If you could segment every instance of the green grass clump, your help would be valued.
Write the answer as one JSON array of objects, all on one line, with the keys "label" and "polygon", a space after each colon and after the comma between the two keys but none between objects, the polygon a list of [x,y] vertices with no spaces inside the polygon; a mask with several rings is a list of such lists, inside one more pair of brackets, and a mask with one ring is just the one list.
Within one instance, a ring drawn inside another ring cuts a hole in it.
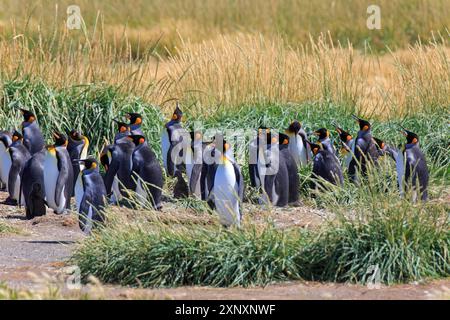
[{"label": "green grass clump", "polygon": [[55,130],[66,132],[72,129],[81,130],[90,140],[90,152],[93,154],[97,153],[105,141],[105,139],[111,142],[118,127],[113,120],[122,118],[126,112],[142,112],[145,116],[144,127],[150,143],[159,153],[160,145],[160,132],[163,118],[159,108],[144,102],[138,98],[124,95],[119,93],[119,88],[103,84],[97,84],[69,87],[61,89],[55,89],[44,82],[23,78],[25,79],[4,81],[1,96],[2,107],[0,113],[0,127],[4,129],[19,128],[22,120],[19,108],[31,110],[36,114],[40,127],[48,141],[52,141],[51,132]]},{"label": "green grass clump", "polygon": [[20,230],[17,228],[1,220],[0,221],[0,235],[5,234],[20,233]]},{"label": "green grass clump", "polygon": [[414,205],[402,200],[389,202],[383,201],[376,203],[368,210],[364,207],[349,214],[337,213],[338,219],[319,230],[306,232],[296,229],[280,230],[269,224],[263,227],[245,226],[241,229],[226,230],[200,226],[191,227],[157,224],[143,220],[133,224],[110,224],[98,230],[78,247],[71,262],[79,266],[85,278],[92,275],[107,283],[147,287],[173,287],[185,285],[202,285],[219,287],[265,285],[272,282],[302,279],[320,281],[351,282],[365,284],[369,282],[375,268],[380,271],[375,280],[388,284],[419,280],[430,277],[446,277],[450,275],[450,237],[447,205],[437,204]]},{"label": "green grass clump", "polygon": [[147,287],[169,287],[187,285],[207,285],[216,287],[262,285],[272,282],[299,278],[298,270],[293,259],[296,254],[296,243],[302,236],[297,232],[282,233],[271,227],[261,230],[253,228],[240,231],[215,230],[202,228],[186,229],[176,231],[165,228],[153,232],[140,228],[104,229],[85,241],[78,249],[73,258],[74,262],[79,266],[85,276],[92,274],[104,282]]}]

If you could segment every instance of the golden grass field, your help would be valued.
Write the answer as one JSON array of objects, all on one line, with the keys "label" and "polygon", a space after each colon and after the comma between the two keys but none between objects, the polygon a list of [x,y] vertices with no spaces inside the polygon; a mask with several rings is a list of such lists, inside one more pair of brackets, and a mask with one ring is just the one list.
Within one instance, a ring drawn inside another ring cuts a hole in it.
[{"label": "golden grass field", "polygon": [[78,1],[85,24],[81,31],[65,29],[65,9],[72,1],[35,1],[33,6],[27,1],[7,1],[0,3],[0,29],[4,39],[0,43],[0,76],[4,79],[27,75],[40,78],[58,87],[97,82],[105,82],[121,86],[124,91],[144,97],[148,101],[171,109],[176,99],[201,111],[212,106],[315,101],[325,99],[341,104],[355,106],[364,114],[384,117],[446,107],[450,104],[450,70],[448,40],[450,34],[448,29],[450,2],[442,0],[416,1],[377,1],[382,9],[382,30],[370,31],[365,25],[367,1],[259,1],[140,1]]}]

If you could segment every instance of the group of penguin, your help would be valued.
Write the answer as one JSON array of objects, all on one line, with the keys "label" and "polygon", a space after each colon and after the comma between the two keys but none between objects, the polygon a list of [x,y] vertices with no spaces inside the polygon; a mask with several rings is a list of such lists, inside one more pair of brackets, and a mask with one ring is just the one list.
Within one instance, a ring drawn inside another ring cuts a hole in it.
[{"label": "group of penguin", "polygon": [[[100,161],[105,173],[100,173],[99,162],[92,156],[88,156],[89,139],[76,129],[66,134],[57,131],[53,132],[53,144],[46,145],[35,115],[30,110],[20,109],[23,116],[22,131],[0,131],[0,180],[9,195],[5,203],[25,207],[27,219],[45,215],[47,206],[60,215],[70,209],[71,199],[74,195],[79,218],[80,229],[89,234],[93,227],[104,220],[101,209],[108,204],[121,204],[121,200],[129,198],[132,190],[138,201],[150,203],[156,211],[162,208],[163,169],[149,144],[141,128],[143,117],[138,113],[126,113],[128,123],[116,120],[117,130],[112,144],[105,145],[100,155]],[[400,150],[389,146],[379,139],[372,136],[370,122],[354,116],[359,125],[359,131],[355,139],[346,131],[335,125],[345,155],[341,165],[327,129],[322,128],[314,132],[318,140],[312,143],[299,121],[293,121],[282,134],[261,125],[249,146],[249,173],[251,185],[261,192],[260,202],[281,207],[299,202],[299,188],[300,182],[298,168],[313,163],[314,188],[318,188],[322,180],[338,185],[343,183],[343,164],[351,181],[358,184],[367,171],[369,163],[376,165],[379,157],[387,153],[395,160],[400,191],[403,195],[406,185],[419,186],[421,199],[427,200],[428,172],[425,156],[420,149],[418,135],[403,128],[402,132],[406,138],[406,145]],[[244,181],[241,168],[234,158],[233,149],[220,133],[216,134],[212,141],[204,141],[202,132],[188,132],[182,125],[183,112],[177,105],[170,120],[165,125],[162,132],[161,146],[164,170],[168,176],[177,178],[173,191],[176,198],[192,196],[203,200],[218,213],[223,226],[240,225],[242,217],[242,203],[244,199]],[[187,178],[187,183],[183,177],[183,172]]]}]

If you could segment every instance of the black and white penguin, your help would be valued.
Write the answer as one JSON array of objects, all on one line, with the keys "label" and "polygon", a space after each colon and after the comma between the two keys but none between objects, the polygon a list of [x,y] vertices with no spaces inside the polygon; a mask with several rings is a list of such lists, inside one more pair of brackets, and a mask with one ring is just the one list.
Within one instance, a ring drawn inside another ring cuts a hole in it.
[{"label": "black and white penguin", "polygon": [[9,173],[11,166],[12,162],[11,161],[11,157],[8,149],[12,142],[12,136],[11,132],[7,131],[0,131],[0,181],[7,192],[8,190],[8,185]]},{"label": "black and white penguin", "polygon": [[26,163],[21,176],[21,183],[22,195],[24,198],[26,213],[26,219],[32,219],[38,216],[42,216],[46,214],[45,186],[44,177],[44,163],[46,154],[46,150],[44,149],[34,154]]},{"label": "black and white penguin", "polygon": [[428,193],[429,173],[425,156],[421,150],[419,144],[419,138],[417,134],[402,128],[402,133],[406,138],[406,145],[400,150],[396,150],[392,148],[388,148],[388,153],[395,159],[397,172],[398,184],[401,195],[404,195],[405,190],[412,185],[413,202],[416,202],[418,197],[417,190],[417,185],[419,188],[419,196],[422,201],[426,201],[428,198]]},{"label": "black and white penguin", "polygon": [[376,145],[375,141],[373,139],[371,131],[371,125],[368,121],[361,119],[354,115],[353,117],[359,125],[360,129],[358,133],[357,137],[355,141],[354,152],[354,158],[350,161],[348,174],[352,182],[358,183],[359,179],[358,176],[359,166],[362,175],[365,176],[367,171],[368,164],[372,163],[376,165],[379,154]]},{"label": "black and white penguin", "polygon": [[354,156],[355,144],[355,140],[350,133],[344,130],[338,126],[337,125],[335,126],[337,133],[338,131],[339,136],[342,146],[339,153],[343,154],[344,158],[343,163],[343,165],[348,171],[350,163]]},{"label": "black and white penguin", "polygon": [[144,136],[143,132],[141,128],[142,123],[143,119],[142,115],[139,113],[127,113],[125,117],[128,119],[129,119],[129,124],[131,132],[131,134],[136,135],[140,135]]},{"label": "black and white penguin", "polygon": [[[343,185],[343,175],[341,167],[334,154],[332,154],[329,150],[324,148],[320,143],[316,144],[308,141],[314,156],[313,165],[313,174],[314,178],[321,178],[335,185]],[[317,188],[321,181],[318,181],[313,184],[313,188]]]},{"label": "black and white penguin", "polygon": [[182,111],[179,107],[177,102],[176,108],[174,111],[170,121],[166,123],[162,132],[161,148],[162,152],[163,164],[165,170],[168,176],[174,176],[176,170],[180,170],[185,162],[183,152],[183,148],[182,143],[189,140],[189,132],[182,127],[181,123],[183,115]]},{"label": "black and white penguin", "polygon": [[290,141],[289,144],[289,149],[297,164],[297,166],[306,166],[311,158],[310,151],[311,153],[309,146],[306,141],[307,139],[307,134],[303,129],[301,123],[297,121],[291,123],[285,133],[289,136]]},{"label": "black and white penguin", "polygon": [[[263,165],[258,167],[261,179],[263,195],[262,203],[269,202],[274,205],[279,207],[283,207],[287,205],[289,201],[289,174],[285,157],[280,152],[280,146],[278,138],[278,134],[273,134],[268,131],[266,140],[267,142],[267,149],[263,151],[258,161],[264,161]],[[294,171],[298,171],[296,167]]]},{"label": "black and white penguin", "polygon": [[242,210],[241,205],[243,200],[244,186],[244,180],[239,166],[234,160],[231,147],[223,138],[216,136],[214,141],[215,149],[215,156],[218,161],[215,165],[211,165],[208,174],[212,183],[208,186],[210,190],[209,197],[209,202],[212,203],[214,209],[218,212],[221,224],[226,227],[234,225],[240,226],[242,215]]},{"label": "black and white penguin", "polygon": [[127,190],[135,190],[135,184],[132,178],[132,154],[135,147],[134,143],[126,138],[130,136],[130,129],[128,124],[114,120],[118,123],[118,131],[114,139],[114,144],[105,146],[102,151],[100,157],[101,162],[105,169],[104,181],[108,195],[111,203],[118,203],[123,197],[127,197]]},{"label": "black and white penguin", "polygon": [[29,150],[31,154],[38,152],[44,149],[45,143],[42,133],[36,120],[36,116],[30,111],[24,109],[20,109],[23,115],[24,120],[22,123],[23,143],[25,147]]},{"label": "black and white penguin", "polygon": [[17,204],[24,205],[24,199],[21,194],[21,186],[20,184],[22,172],[25,166],[26,162],[30,159],[31,155],[27,148],[23,145],[23,136],[17,131],[15,131],[12,136],[12,142],[8,150],[10,155],[11,161],[11,167],[9,172],[8,181],[8,188],[9,196],[5,203],[13,204]]},{"label": "black and white penguin", "polygon": [[313,132],[318,137],[318,141],[319,141],[324,149],[328,150],[331,154],[336,155],[336,151],[335,150],[332,142],[330,138],[330,132],[325,128],[321,128]]},{"label": "black and white penguin", "polygon": [[299,205],[299,195],[300,179],[295,160],[290,152],[289,147],[290,139],[288,135],[281,133],[280,132],[278,137],[279,143],[279,148],[280,156],[283,157],[287,167],[289,182],[289,192],[288,203],[292,205]]},{"label": "black and white penguin", "polygon": [[77,209],[79,216],[79,227],[84,233],[89,234],[96,223],[100,223],[104,221],[104,218],[100,210],[105,207],[107,194],[104,183],[99,171],[97,160],[91,156],[87,158],[83,159],[76,159],[72,161],[81,165],[82,165],[82,169],[77,179],[75,187],[75,197]]},{"label": "black and white penguin", "polygon": [[255,138],[250,141],[249,148],[249,173],[250,183],[252,187],[257,188],[261,188],[261,179],[259,170],[264,160],[264,158],[259,159],[267,148],[268,140],[267,142],[267,137],[270,137],[270,129],[264,126],[259,126],[258,130]]},{"label": "black and white penguin", "polygon": [[151,197],[149,200],[155,209],[160,210],[162,207],[161,199],[163,184],[163,175],[161,166],[155,154],[151,149],[143,135],[132,135],[128,137],[134,144],[135,148],[132,155],[132,171],[135,182],[135,191],[143,201],[147,201],[148,197],[147,188]]},{"label": "black and white penguin", "polygon": [[76,130],[71,130],[68,135],[68,141],[67,150],[71,159],[73,168],[74,183],[74,187],[80,172],[83,168],[83,162],[79,163],[72,160],[81,159],[85,159],[87,156],[89,145],[89,139],[78,131]]},{"label": "black and white penguin", "polygon": [[203,141],[203,137],[201,133],[192,131],[194,132],[190,132],[190,147],[185,148],[186,154],[186,173],[188,180],[189,194],[201,199],[203,194],[205,193],[205,185],[201,183],[202,175],[202,170],[204,170],[204,166],[205,164],[203,155],[207,147],[208,143]]},{"label": "black and white penguin", "polygon": [[70,199],[73,193],[73,180],[74,180],[72,163],[67,148],[68,141],[66,136],[63,134],[55,131],[53,134],[55,144],[46,147],[47,150],[44,161],[44,181],[46,197],[46,201],[49,207],[53,209],[56,214],[61,214],[65,212],[65,210],[70,208]]}]

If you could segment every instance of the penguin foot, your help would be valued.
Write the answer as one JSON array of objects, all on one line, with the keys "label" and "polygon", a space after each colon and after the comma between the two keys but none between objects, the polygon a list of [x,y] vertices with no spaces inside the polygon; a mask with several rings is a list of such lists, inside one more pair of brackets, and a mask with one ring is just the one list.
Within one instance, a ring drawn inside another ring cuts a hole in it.
[{"label": "penguin foot", "polygon": [[8,196],[3,203],[3,204],[8,205],[14,205],[14,206],[18,204],[18,201]]}]

